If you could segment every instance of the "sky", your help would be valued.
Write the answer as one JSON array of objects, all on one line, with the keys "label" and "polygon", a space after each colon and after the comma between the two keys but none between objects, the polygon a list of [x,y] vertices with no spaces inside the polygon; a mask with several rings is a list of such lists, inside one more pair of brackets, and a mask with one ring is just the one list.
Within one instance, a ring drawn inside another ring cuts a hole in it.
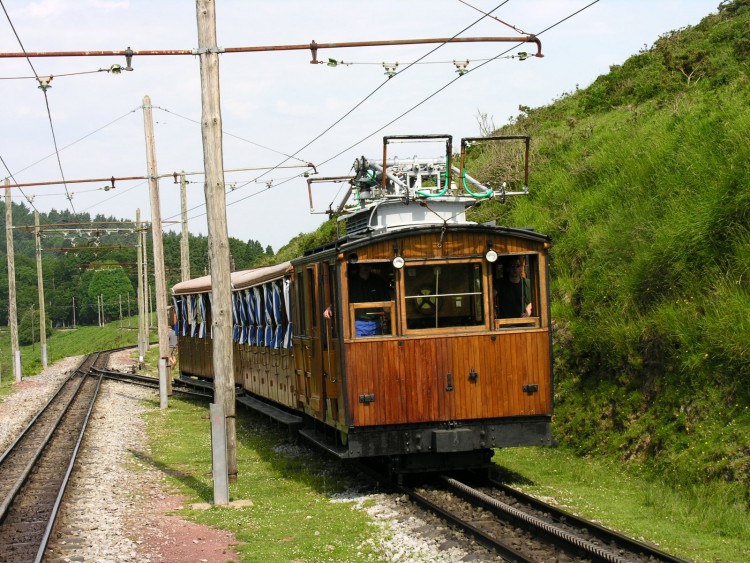
[{"label": "sky", "polygon": [[[697,23],[716,8],[719,0],[601,0],[561,23],[547,29],[590,4],[592,0],[490,0],[268,1],[216,0],[217,44],[223,48],[451,37],[513,37],[538,33],[544,57],[521,60],[518,52],[536,52],[534,44],[502,43],[434,44],[318,50],[318,59],[339,65],[311,64],[310,50],[221,54],[219,63],[228,236],[278,249],[299,233],[314,231],[327,217],[322,212],[340,199],[339,183],[313,184],[312,210],[304,173],[312,162],[319,177],[349,175],[353,161],[361,156],[382,160],[383,135],[448,134],[457,148],[462,137],[480,136],[480,116],[499,127],[519,114],[519,106],[539,107],[590,83],[667,32]],[[0,58],[0,178],[11,177],[11,183],[57,182],[65,178],[67,185],[13,188],[13,201],[42,212],[67,210],[135,221],[137,208],[143,221],[151,218],[148,182],[144,180],[116,181],[114,189],[104,190],[105,182],[75,183],[79,180],[147,175],[143,97],[151,97],[158,174],[188,171],[188,221],[191,234],[206,234],[199,58],[191,56],[134,56],[132,72],[108,73],[112,65],[126,66],[124,57]],[[195,2],[183,0],[0,0],[0,53],[51,52],[196,49],[198,45]],[[165,230],[180,232],[180,188],[170,176],[159,181],[161,215]],[[443,149],[436,144],[394,146],[388,156],[439,157]],[[33,74],[54,77],[44,94]],[[389,80],[382,63],[398,63],[398,73]],[[467,72],[460,76],[453,61],[468,61]]]}]

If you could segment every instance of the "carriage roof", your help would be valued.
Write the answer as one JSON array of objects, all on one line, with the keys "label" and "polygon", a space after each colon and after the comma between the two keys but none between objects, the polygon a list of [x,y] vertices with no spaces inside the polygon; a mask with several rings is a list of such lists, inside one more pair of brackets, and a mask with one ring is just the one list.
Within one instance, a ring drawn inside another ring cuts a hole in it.
[{"label": "carriage roof", "polygon": [[[230,277],[232,288],[236,290],[247,288],[280,278],[291,271],[291,262],[284,262],[276,265],[232,272]],[[211,275],[206,275],[186,281],[180,282],[173,286],[172,290],[174,295],[185,295],[203,293],[208,293],[211,289]]]}]

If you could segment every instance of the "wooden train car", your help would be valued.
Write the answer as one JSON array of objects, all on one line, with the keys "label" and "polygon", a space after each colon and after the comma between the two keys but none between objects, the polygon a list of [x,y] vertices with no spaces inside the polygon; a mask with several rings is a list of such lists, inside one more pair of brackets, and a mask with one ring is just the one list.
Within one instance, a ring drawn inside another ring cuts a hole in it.
[{"label": "wooden train car", "polygon": [[[283,419],[300,423],[299,433],[343,458],[387,457],[397,470],[410,471],[484,465],[490,460],[492,448],[525,445],[546,445],[551,442],[552,384],[548,262],[549,238],[531,230],[475,224],[466,220],[465,211],[482,194],[476,186],[469,195],[452,193],[439,185],[450,181],[446,159],[395,163],[384,158],[382,167],[363,160],[351,183],[357,204],[345,215],[347,233],[331,244],[286,263],[232,274],[235,383],[246,392],[237,400]],[[178,284],[173,288],[178,324],[180,363],[182,375],[212,378],[212,350],[210,336],[210,278],[201,278]],[[437,177],[431,188],[425,179],[431,173]]]}]

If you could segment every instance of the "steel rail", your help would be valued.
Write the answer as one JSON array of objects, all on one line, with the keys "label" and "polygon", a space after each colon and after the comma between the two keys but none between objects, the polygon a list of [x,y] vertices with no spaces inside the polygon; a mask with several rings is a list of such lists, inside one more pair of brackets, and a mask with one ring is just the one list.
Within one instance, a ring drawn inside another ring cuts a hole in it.
[{"label": "steel rail", "polygon": [[540,530],[558,542],[563,542],[563,545],[570,545],[596,558],[596,560],[612,563],[628,563],[628,560],[618,556],[571,533],[561,529],[542,520],[515,508],[470,487],[452,478],[445,476],[440,477],[449,486],[474,499],[478,500],[487,506],[527,525],[536,530]]},{"label": "steel rail", "polygon": [[82,387],[85,380],[85,375],[78,383],[74,393],[71,396],[45,436],[43,438],[36,451],[18,477],[3,501],[0,505],[0,523],[5,519],[9,508],[33,470],[35,465],[50,441],[61,421],[67,412],[70,406],[76,398]]},{"label": "steel rail", "polygon": [[410,488],[402,486],[396,486],[397,490],[407,495],[418,504],[429,511],[435,513],[447,522],[461,529],[475,538],[477,542],[486,547],[493,550],[510,561],[529,563],[534,563],[534,560],[529,558],[509,545],[502,542],[433,503],[429,500]]},{"label": "steel rail", "polygon": [[651,546],[593,522],[577,516],[533,497],[491,478],[490,483],[501,491],[538,510],[548,513],[553,519],[586,528],[590,531],[594,532],[597,537],[608,543],[614,542],[619,545],[633,551],[639,551],[650,554],[659,560],[671,563],[686,563],[685,560],[663,552]]},{"label": "steel rail", "polygon": [[66,489],[73,471],[77,456],[83,441],[86,430],[101,387],[102,376],[100,375],[98,380],[85,417],[77,440],[73,450],[69,464],[59,489],[58,494],[53,505],[50,517],[41,540],[40,546],[35,559],[35,563],[41,563],[58,515]]},{"label": "steel rail", "polygon": [[[92,371],[100,374],[109,379],[153,389],[159,389],[159,385],[158,380],[152,377],[107,370],[98,368],[94,368]],[[181,388],[184,384],[178,379],[173,379],[173,393],[179,393],[185,395],[212,400],[214,395],[210,394],[197,392],[186,388]]]},{"label": "steel rail", "polygon": [[87,358],[84,358],[81,362],[71,373],[65,381],[63,381],[61,385],[44,406],[31,420],[9,447],[0,456],[0,465],[17,445],[24,438],[26,434],[34,425],[40,416],[42,416],[58,396],[71,378],[75,376]]}]

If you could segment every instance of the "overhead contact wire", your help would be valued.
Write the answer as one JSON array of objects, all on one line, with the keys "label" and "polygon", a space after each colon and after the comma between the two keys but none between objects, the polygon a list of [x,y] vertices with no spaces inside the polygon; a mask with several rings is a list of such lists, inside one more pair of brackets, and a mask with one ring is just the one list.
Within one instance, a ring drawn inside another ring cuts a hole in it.
[{"label": "overhead contact wire", "polygon": [[[378,129],[329,158],[319,163],[319,165],[323,165],[340,156],[373,136],[402,118],[444,90],[463,76],[459,75],[425,98],[413,106]],[[599,2],[601,0],[595,0],[582,8],[574,12],[536,34],[537,37],[570,19]],[[519,44],[505,50],[496,56],[486,61],[474,68],[467,71],[464,75],[474,72],[493,61],[502,57],[520,45]]]},{"label": "overhead contact wire", "polygon": [[[386,84],[391,80],[392,77],[386,80],[377,87],[364,98],[328,127],[322,132],[292,154],[297,154],[318,140],[332,129],[352,113],[382,88]],[[509,2],[511,0],[505,0],[487,14],[476,20],[452,36],[452,38],[457,37],[484,19],[489,14],[497,10]],[[227,204],[227,207],[246,200],[269,190],[273,187],[277,187],[291,181],[291,179],[279,183],[274,186],[270,186],[241,198]],[[425,58],[444,46],[447,43],[441,43],[407,66],[402,70],[397,72],[394,77],[401,74]],[[239,189],[261,178],[286,162],[286,159],[268,171],[234,190]],[[204,213],[191,217],[194,218],[206,215]],[[327,164],[335,156],[323,162]],[[377,133],[376,131],[363,140]],[[193,210],[198,208],[202,206],[196,206]],[[402,114],[398,119],[406,114]],[[363,141],[359,141],[355,146]]]},{"label": "overhead contact wire", "polygon": [[[13,179],[13,182],[17,184],[18,183],[15,179],[13,175],[10,171],[2,156],[0,156],[0,162],[2,162],[3,166],[6,170],[9,178]],[[38,209],[34,206],[33,202],[33,198],[29,198],[23,191],[23,190],[19,188],[21,192],[24,197],[34,210],[38,212]]]},{"label": "overhead contact wire", "polygon": [[[390,125],[394,123],[438,94],[461,78],[460,74],[459,76],[448,82],[448,83],[419,102],[375,131],[329,158],[319,163],[319,165],[325,164],[365,141]],[[544,29],[535,35],[538,36],[554,28],[589,8],[599,2],[599,0],[594,1]],[[509,48],[466,73],[473,72],[495,60],[505,55],[519,46],[517,45]],[[271,188],[266,188],[227,205],[230,205],[242,201],[260,194]]]},{"label": "overhead contact wire", "polygon": [[[75,214],[76,212],[66,183],[58,148],[48,99],[46,89],[42,88],[45,100],[45,104],[47,112],[52,135],[53,142],[62,179],[64,183],[66,193],[72,210]],[[5,7],[3,2],[0,0],[0,4],[12,30],[24,54],[26,55],[26,50]],[[28,56],[25,57],[40,85],[42,85],[42,81]]]}]

